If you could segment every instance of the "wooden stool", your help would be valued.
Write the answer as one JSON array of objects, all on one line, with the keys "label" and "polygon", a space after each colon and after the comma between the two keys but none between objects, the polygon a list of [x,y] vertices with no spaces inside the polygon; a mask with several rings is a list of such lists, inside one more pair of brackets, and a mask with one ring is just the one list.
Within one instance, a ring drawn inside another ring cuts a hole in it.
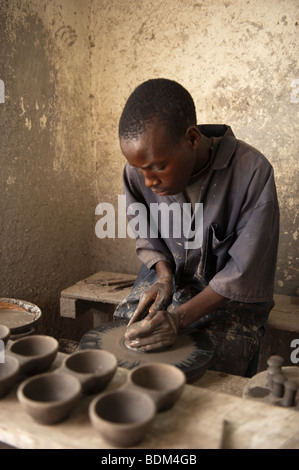
[{"label": "wooden stool", "polygon": [[136,276],[128,274],[109,272],[102,272],[96,273],[89,277],[78,282],[72,286],[65,289],[61,292],[60,303],[60,316],[75,319],[88,312],[92,311],[94,320],[94,327],[101,325],[108,322],[112,321],[114,312],[116,307],[123,299],[127,297],[131,290],[135,280]]}]

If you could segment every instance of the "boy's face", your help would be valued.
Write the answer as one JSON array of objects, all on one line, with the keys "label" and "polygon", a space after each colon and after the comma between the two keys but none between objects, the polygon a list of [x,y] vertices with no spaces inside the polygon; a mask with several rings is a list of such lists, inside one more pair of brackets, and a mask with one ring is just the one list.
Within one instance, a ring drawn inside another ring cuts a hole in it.
[{"label": "boy's face", "polygon": [[121,139],[120,144],[122,152],[130,165],[139,169],[143,175],[145,180],[145,185],[150,188],[155,193],[161,196],[172,195],[182,192],[188,184],[194,168],[195,162],[195,153],[193,147],[192,141],[186,133],[176,144],[172,142],[163,125],[153,124],[143,133],[136,139],[129,140]]}]

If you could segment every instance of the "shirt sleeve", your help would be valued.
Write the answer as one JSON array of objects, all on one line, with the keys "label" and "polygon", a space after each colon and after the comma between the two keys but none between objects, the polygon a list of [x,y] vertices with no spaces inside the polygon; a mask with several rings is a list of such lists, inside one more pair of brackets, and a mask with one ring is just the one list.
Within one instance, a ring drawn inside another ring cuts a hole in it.
[{"label": "shirt sleeve", "polygon": [[273,299],[274,282],[276,267],[279,233],[279,210],[272,166],[257,168],[253,176],[240,212],[236,229],[232,235],[225,240],[219,240],[215,228],[211,231],[211,243],[214,251],[220,260],[224,255],[227,259],[224,265],[210,281],[210,286],[218,293],[232,300],[244,302],[266,302]]},{"label": "shirt sleeve", "polygon": [[144,264],[150,269],[158,262],[163,260],[164,261],[168,261],[169,263],[169,258],[162,254],[161,252],[149,249],[141,248],[136,248],[136,253],[140,261]]}]

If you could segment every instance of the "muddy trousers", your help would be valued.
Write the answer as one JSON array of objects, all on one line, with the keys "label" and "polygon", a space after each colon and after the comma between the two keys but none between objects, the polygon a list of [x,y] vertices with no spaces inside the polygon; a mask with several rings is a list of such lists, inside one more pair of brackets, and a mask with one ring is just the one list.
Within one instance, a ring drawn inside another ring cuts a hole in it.
[{"label": "muddy trousers", "polygon": [[[273,307],[274,302],[260,303],[245,303],[233,301],[228,301],[224,306],[206,315],[190,326],[203,331],[208,335],[214,346],[214,356],[211,370],[247,377],[252,377],[257,371],[260,343],[265,330],[265,326],[269,313]],[[114,320],[130,319],[138,304],[141,294],[153,284],[158,279],[154,269],[149,270],[146,266],[142,266],[135,283],[129,295],[117,307],[114,313]],[[199,290],[187,285],[174,289],[172,296],[168,304],[172,303],[175,308],[185,303],[200,292]]]}]

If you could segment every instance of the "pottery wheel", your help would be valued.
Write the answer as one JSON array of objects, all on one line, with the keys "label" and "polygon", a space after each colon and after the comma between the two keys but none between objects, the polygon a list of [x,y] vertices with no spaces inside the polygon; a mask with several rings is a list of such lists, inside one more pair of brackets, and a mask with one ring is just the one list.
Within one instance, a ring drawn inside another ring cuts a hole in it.
[{"label": "pottery wheel", "polygon": [[189,382],[198,379],[206,370],[210,365],[212,361],[214,352],[212,343],[208,336],[202,331],[194,330],[189,333],[179,335],[175,344],[166,350],[157,352],[149,352],[135,351],[126,347],[124,343],[124,334],[126,329],[127,323],[122,321],[115,321],[95,328],[86,333],[81,339],[79,345],[79,349],[103,349],[111,352],[117,357],[119,366],[124,368],[131,369],[139,365],[151,362],[161,362],[174,365],[181,369],[185,374]]}]

